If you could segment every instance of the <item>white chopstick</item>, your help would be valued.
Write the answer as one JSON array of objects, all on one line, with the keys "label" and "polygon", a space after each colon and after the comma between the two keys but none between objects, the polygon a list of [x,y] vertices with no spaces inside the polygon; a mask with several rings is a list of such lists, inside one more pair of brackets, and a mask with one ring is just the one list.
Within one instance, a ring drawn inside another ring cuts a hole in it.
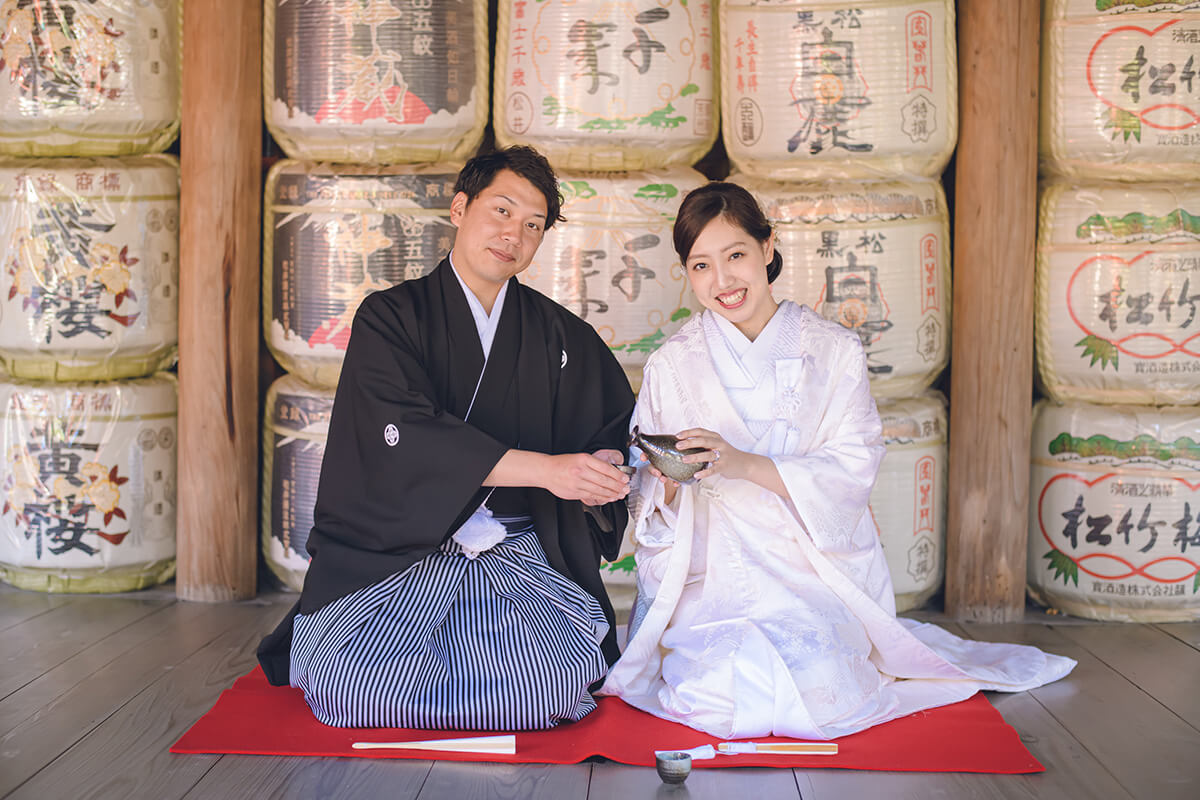
[{"label": "white chopstick", "polygon": [[411,750],[428,750],[448,752],[507,754],[516,754],[515,735],[506,735],[467,737],[452,739],[427,740],[400,742],[353,742],[352,749],[388,749]]},{"label": "white chopstick", "polygon": [[811,755],[838,755],[838,743],[830,743],[779,742],[775,743],[741,742],[720,742],[717,748],[719,752],[729,755],[752,753],[798,754]]}]

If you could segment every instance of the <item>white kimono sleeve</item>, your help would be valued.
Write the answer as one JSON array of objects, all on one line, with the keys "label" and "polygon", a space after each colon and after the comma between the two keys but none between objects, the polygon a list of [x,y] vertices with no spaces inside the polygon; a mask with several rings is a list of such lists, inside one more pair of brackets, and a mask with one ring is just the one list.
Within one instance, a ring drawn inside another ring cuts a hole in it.
[{"label": "white kimono sleeve", "polygon": [[[811,436],[799,435],[783,452],[772,456],[788,492],[791,509],[814,545],[871,596],[880,593],[874,555],[879,546],[877,530],[867,511],[870,495],[884,451],[880,418],[870,392],[865,354],[855,341],[841,338],[835,351],[827,355],[828,381],[825,394],[811,393],[812,399],[823,402]],[[816,415],[812,408],[799,413]]]},{"label": "white kimono sleeve", "polygon": [[[651,598],[656,595],[663,579],[669,558],[677,524],[677,510],[683,492],[677,492],[672,506],[665,503],[665,490],[661,482],[654,477],[643,462],[634,462],[639,468],[631,487],[630,525],[636,550],[638,593],[641,598]],[[631,432],[634,426],[647,433],[664,433],[662,421],[658,414],[659,405],[655,402],[658,392],[658,383],[653,365],[648,364],[645,369],[642,389],[631,420]]]}]

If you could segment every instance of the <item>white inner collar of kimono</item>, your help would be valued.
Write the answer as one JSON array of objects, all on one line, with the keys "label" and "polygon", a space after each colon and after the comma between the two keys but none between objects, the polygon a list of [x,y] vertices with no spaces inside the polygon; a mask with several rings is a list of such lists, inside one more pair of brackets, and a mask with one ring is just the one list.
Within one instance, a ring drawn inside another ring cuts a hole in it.
[{"label": "white inner collar of kimono", "polygon": [[484,310],[481,302],[463,280],[453,263],[453,252],[451,251],[449,259],[452,270],[465,295],[479,335],[485,361],[488,357],[496,332],[506,296],[508,285],[507,281],[502,285],[492,306],[492,311],[490,315]]},{"label": "white inner collar of kimono", "polygon": [[756,338],[751,342],[734,324],[718,314],[710,311],[704,312],[714,320],[728,348],[728,358],[722,358],[718,353],[714,353],[714,364],[724,386],[731,388],[749,388],[757,385],[766,371],[773,368],[771,355],[781,327],[782,311],[780,305]]}]

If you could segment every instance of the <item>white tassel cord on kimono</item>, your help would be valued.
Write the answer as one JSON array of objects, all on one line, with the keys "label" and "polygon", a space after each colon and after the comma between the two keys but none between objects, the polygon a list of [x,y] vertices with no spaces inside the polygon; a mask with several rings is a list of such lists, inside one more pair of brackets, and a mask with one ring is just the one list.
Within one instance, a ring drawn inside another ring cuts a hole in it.
[{"label": "white tassel cord on kimono", "polygon": [[665,507],[663,486],[643,469],[636,478],[630,520],[636,548],[638,591],[627,647],[601,690],[646,711],[726,739],[772,735],[830,740],[924,709],[964,700],[980,690],[1023,691],[1065,676],[1076,662],[1026,646],[965,641],[934,626],[896,618],[890,579],[875,526],[866,508],[883,449],[879,418],[870,395],[864,353],[854,334],[786,301],[753,343],[709,311],[691,322],[650,358],[632,424],[656,434],[701,426],[718,432],[735,448],[773,458],[788,493],[786,499],[747,481],[714,476],[679,487],[673,507]]}]

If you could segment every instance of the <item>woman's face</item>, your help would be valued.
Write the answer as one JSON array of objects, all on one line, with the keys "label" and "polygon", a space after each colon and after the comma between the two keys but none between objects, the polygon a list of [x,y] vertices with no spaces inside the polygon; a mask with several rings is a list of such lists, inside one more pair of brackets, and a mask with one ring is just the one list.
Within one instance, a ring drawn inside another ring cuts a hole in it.
[{"label": "woman's face", "polygon": [[755,339],[771,318],[778,305],[771,295],[767,274],[767,264],[774,255],[773,235],[765,242],[759,242],[747,232],[721,215],[709,222],[696,239],[684,264],[693,292],[703,306],[733,323],[749,339]]}]

